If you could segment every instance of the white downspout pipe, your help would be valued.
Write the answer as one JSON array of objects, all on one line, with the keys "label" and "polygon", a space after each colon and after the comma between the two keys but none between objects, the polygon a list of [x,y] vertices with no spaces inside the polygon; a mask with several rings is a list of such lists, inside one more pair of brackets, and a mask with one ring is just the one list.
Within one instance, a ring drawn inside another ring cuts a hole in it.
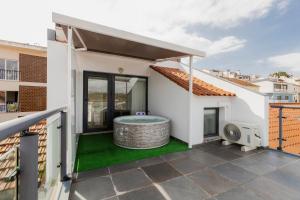
[{"label": "white downspout pipe", "polygon": [[71,134],[71,123],[72,125],[71,118],[72,120],[71,116],[72,108],[71,109],[72,103],[72,99],[71,94],[72,96],[72,76],[72,60],[73,34],[72,27],[68,27],[68,31],[67,48],[67,92],[67,173],[72,173],[72,165],[71,167],[72,161],[72,144],[71,139],[72,141]]},{"label": "white downspout pipe", "polygon": [[191,148],[192,148],[192,106],[193,88],[193,72],[192,68],[193,56],[190,56],[189,59],[189,94],[188,111],[188,137],[189,135],[188,142],[188,147]]}]

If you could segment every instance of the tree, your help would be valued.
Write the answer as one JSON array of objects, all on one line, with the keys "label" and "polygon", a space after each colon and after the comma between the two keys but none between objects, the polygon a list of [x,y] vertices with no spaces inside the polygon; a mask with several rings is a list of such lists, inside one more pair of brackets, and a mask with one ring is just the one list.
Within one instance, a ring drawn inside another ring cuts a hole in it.
[{"label": "tree", "polygon": [[271,76],[278,78],[283,77],[287,77],[288,78],[292,77],[292,75],[286,72],[282,71],[277,71],[279,72],[274,72]]}]

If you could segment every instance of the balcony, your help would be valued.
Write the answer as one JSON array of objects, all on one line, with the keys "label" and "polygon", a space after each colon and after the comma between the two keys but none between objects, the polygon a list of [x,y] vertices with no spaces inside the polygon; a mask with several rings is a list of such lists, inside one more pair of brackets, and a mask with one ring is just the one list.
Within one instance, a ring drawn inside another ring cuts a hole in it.
[{"label": "balcony", "polygon": [[[69,199],[99,199],[112,200],[117,199],[121,200],[134,199],[152,200],[159,199],[209,199],[222,200],[259,199],[299,199],[300,175],[300,157],[279,151],[267,149],[260,149],[242,153],[238,145],[223,146],[219,141],[194,146],[193,149],[170,153],[164,153],[144,159],[139,159],[90,170],[84,170],[80,172],[68,173],[72,178],[72,185],[55,190],[51,187],[68,184],[67,168],[72,165],[67,159],[67,149],[71,151],[72,146],[67,146],[66,124],[67,118],[66,107],[36,113],[0,125],[0,139],[5,148],[1,148],[0,161],[0,184],[0,194],[5,194],[9,199],[13,199],[18,195],[20,199],[58,199],[59,195],[53,196],[52,192],[57,191],[69,195]],[[89,155],[94,154],[97,148],[88,141],[82,148],[86,150],[84,153]],[[38,124],[47,118],[47,125],[42,128],[32,128],[33,124]],[[89,161],[91,162],[102,161],[103,157],[98,157]],[[83,144],[79,138],[78,152]],[[47,148],[51,147],[51,151],[45,151],[47,136]],[[95,134],[83,136],[94,138]],[[21,132],[16,137],[15,132]],[[123,150],[118,153],[124,155]],[[77,152],[77,157],[82,155]]]},{"label": "balcony", "polygon": [[12,80],[16,81],[19,80],[19,76],[20,72],[16,70],[10,70],[0,69],[0,80]]},{"label": "balcony", "polygon": [[173,199],[177,200],[190,199],[215,199],[219,200],[264,199],[299,199],[300,175],[299,169],[300,165],[300,158],[277,151],[269,150],[258,150],[247,152],[241,152],[238,146],[234,145],[228,146],[223,146],[218,142],[214,142],[198,146],[189,151],[173,153],[113,166],[90,171],[83,172],[75,175],[74,178],[69,199],[108,199],[112,200],[117,199],[121,200],[138,199],[148,200],[163,199]]}]

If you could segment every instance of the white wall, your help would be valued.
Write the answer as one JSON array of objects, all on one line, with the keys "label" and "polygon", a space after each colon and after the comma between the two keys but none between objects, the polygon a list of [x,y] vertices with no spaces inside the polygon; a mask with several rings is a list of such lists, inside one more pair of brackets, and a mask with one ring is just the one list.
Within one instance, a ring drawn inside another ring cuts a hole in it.
[{"label": "white wall", "polygon": [[[162,75],[151,69],[149,80],[148,97],[149,106],[149,110],[153,115],[157,115],[164,116],[171,119],[171,135],[179,139],[188,143],[189,142],[188,123],[188,91],[179,86]],[[215,107],[219,107],[221,111],[224,110],[224,116],[221,112],[220,116],[221,120],[226,120],[230,118],[230,111],[231,105],[230,99],[235,97],[207,96],[199,96],[193,95],[192,106],[192,126],[191,139],[192,145],[199,144],[203,142],[204,130],[204,108]]]},{"label": "white wall", "polygon": [[203,80],[208,83],[212,84],[227,91],[232,92],[236,94],[236,98],[231,98],[231,120],[240,121],[258,124],[260,128],[262,135],[262,142],[263,146],[268,146],[268,126],[269,118],[268,114],[269,110],[269,101],[268,97],[260,93],[241,87],[236,84],[218,78],[201,71],[194,70],[194,76],[198,77],[198,78]]},{"label": "white wall", "polygon": [[[204,136],[204,108],[219,108],[219,122],[226,121],[224,120],[229,121],[231,118],[231,100],[235,98],[236,97],[215,96],[199,96],[193,95],[192,116],[192,145],[199,144],[203,142]],[[222,127],[219,123],[219,132],[222,131]]]},{"label": "white wall", "polygon": [[273,93],[274,91],[274,83],[270,81],[259,81],[261,82],[257,82],[253,83],[257,85],[261,87],[259,87],[259,92],[264,93]]},{"label": "white wall", "polygon": [[151,62],[138,59],[124,57],[98,53],[88,52],[75,52],[74,59],[73,63],[76,69],[76,133],[82,133],[83,131],[83,87],[83,71],[88,71],[108,73],[120,74],[119,69],[122,68],[123,70],[122,74],[134,75],[147,77],[150,73],[150,69],[149,66]]},{"label": "white wall", "polygon": [[148,108],[151,115],[157,115],[166,117],[171,120],[171,135],[183,141],[188,142],[188,92],[163,76],[153,70],[151,70],[150,76],[148,80]]}]

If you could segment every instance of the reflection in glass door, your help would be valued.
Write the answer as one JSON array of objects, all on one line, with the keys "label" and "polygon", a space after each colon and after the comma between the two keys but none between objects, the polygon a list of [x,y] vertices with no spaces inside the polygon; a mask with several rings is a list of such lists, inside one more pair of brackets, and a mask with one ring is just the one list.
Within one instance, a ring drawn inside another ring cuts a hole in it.
[{"label": "reflection in glass door", "polygon": [[85,86],[84,93],[85,91],[84,100],[84,130],[86,131],[101,130],[107,130],[109,127],[109,117],[108,115],[109,111],[109,107],[108,103],[109,99],[108,86],[108,81],[109,83],[108,77],[103,76],[103,77],[98,76],[88,75],[85,78]]},{"label": "reflection in glass door", "polygon": [[217,136],[219,133],[218,129],[219,127],[219,109],[217,108],[205,108],[204,111],[204,137],[208,137]]}]

